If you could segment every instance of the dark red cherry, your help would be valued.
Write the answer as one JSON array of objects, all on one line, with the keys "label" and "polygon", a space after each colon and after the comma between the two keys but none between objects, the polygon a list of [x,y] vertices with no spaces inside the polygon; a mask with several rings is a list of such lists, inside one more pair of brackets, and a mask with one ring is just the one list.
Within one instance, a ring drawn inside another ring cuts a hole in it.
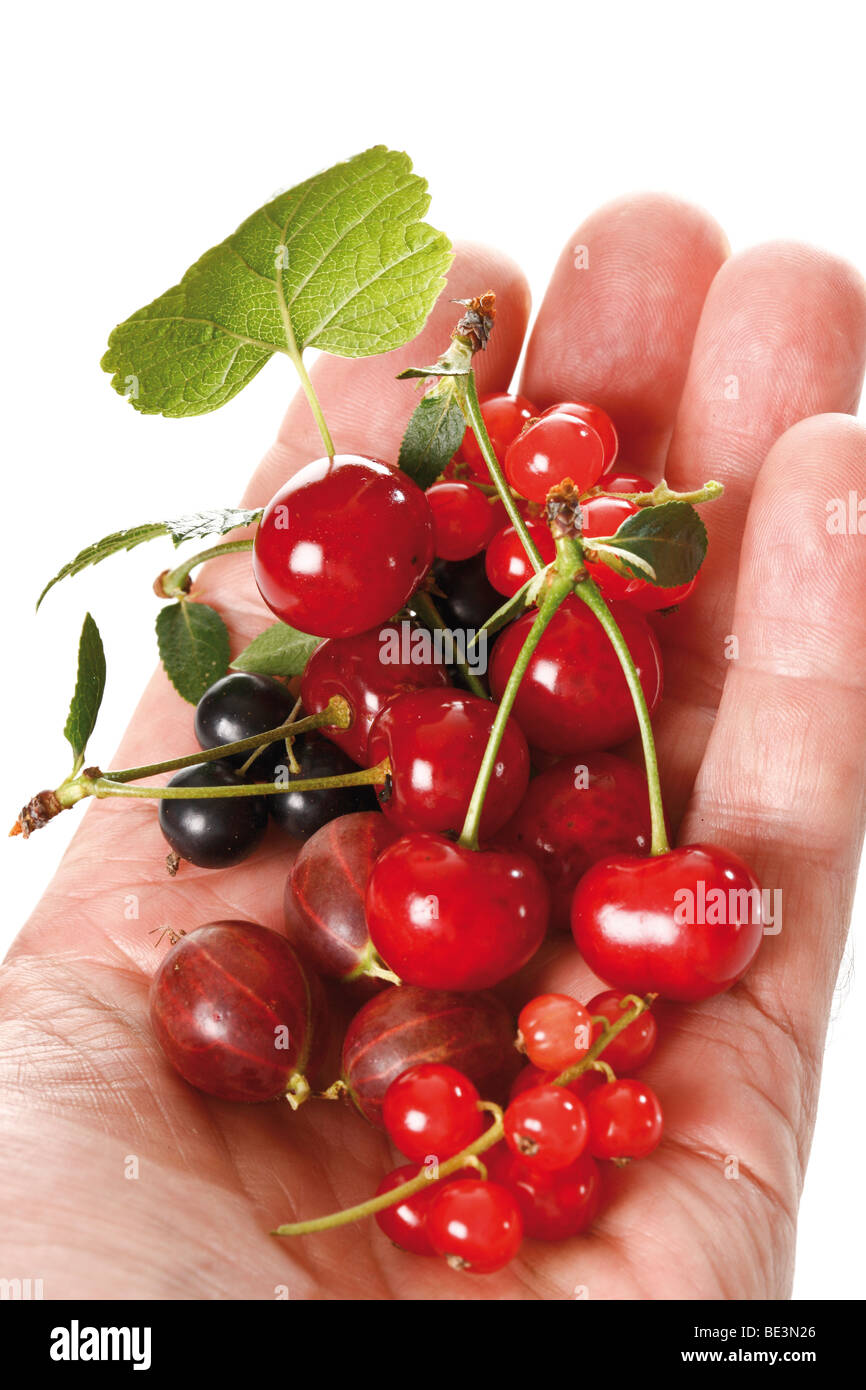
[{"label": "dark red cherry", "polygon": [[357,763],[368,766],[368,739],[374,720],[391,700],[412,690],[449,684],[445,665],[435,660],[436,652],[427,630],[407,623],[394,623],[346,638],[325,641],[312,653],[301,680],[301,696],[305,712],[311,714],[321,712],[335,695],[346,700],[354,716],[348,729],[325,728],[323,733]]},{"label": "dark red cherry", "polygon": [[369,937],[364,908],[366,886],[374,863],[384,849],[396,839],[398,833],[377,811],[353,813],[330,821],[308,839],[299,852],[286,883],[284,903],[287,936],[301,955],[323,976],[349,982],[364,974],[375,957]]},{"label": "dark red cherry", "polygon": [[[507,448],[530,420],[538,414],[536,407],[527,398],[515,395],[493,393],[481,397],[481,413],[498,462],[502,465]],[[489,471],[471,429],[467,429],[458,456],[468,467],[478,482],[491,483]]]},{"label": "dark red cherry", "polygon": [[747,971],[760,945],[763,931],[761,886],[748,866],[730,851],[714,846],[697,844],[676,849],[657,857],[642,859],[626,855],[613,856],[593,866],[578,884],[572,906],[572,928],[577,945],[590,969],[610,986],[640,994],[655,992],[665,998],[688,1002],[704,999],[728,989]]},{"label": "dark red cherry", "polygon": [[525,1236],[531,1239],[556,1241],[579,1235],[593,1222],[599,1208],[602,1192],[601,1174],[598,1165],[588,1154],[584,1154],[567,1167],[553,1172],[541,1171],[511,1151],[502,1141],[484,1154],[490,1178],[510,1191],[517,1201],[522,1216]]},{"label": "dark red cherry", "polygon": [[[519,689],[512,713],[532,747],[559,753],[585,752],[617,746],[636,732],[638,726],[631,697],[615,653],[599,621],[578,598],[569,598],[560,606],[538,644]],[[611,608],[634,660],[650,711],[655,710],[662,693],[662,662],[658,642],[645,618],[626,604],[613,604]],[[490,682],[495,697],[499,699],[536,614],[528,612],[502,633],[491,655]]]},{"label": "dark red cherry", "polygon": [[[370,734],[368,756],[371,766],[388,757],[392,768],[388,786],[380,797],[383,814],[403,831],[460,832],[496,714],[496,706],[490,701],[454,688],[416,691],[393,700],[379,716]],[[529,782],[529,754],[524,736],[513,720],[507,722],[481,817],[481,839],[489,838],[519,806]]]},{"label": "dark red cherry", "polygon": [[432,989],[477,990],[491,987],[518,971],[533,955],[545,936],[549,913],[549,892],[540,871],[529,857],[507,850],[470,851],[438,835],[416,833],[403,837],[383,853],[373,869],[367,889],[366,908],[371,939],[388,966],[405,982]]},{"label": "dark red cherry", "polygon": [[386,622],[404,605],[430,566],[433,556],[433,521],[425,495],[409,477],[390,464],[358,455],[340,455],[311,462],[294,475],[267,504],[254,541],[253,572],[264,601],[278,618],[303,632],[325,637],[347,637]]},{"label": "dark red cherry", "polygon": [[558,930],[569,930],[571,901],[576,883],[592,864],[615,853],[648,853],[651,837],[648,791],[644,771],[627,760],[610,753],[593,752],[567,759],[532,779],[527,792],[516,813],[497,834],[495,843],[519,850],[533,858],[546,877],[551,891],[551,926]]},{"label": "dark red cherry", "polygon": [[[214,683],[200,699],[195,712],[195,736],[201,748],[206,749],[240,741],[277,727],[289,720],[295,701],[287,687],[271,677],[245,672],[232,672]],[[265,782],[273,780],[275,769],[285,757],[285,743],[280,740],[262,748],[250,768],[253,780]],[[252,753],[246,752],[224,760],[236,769],[246,763]]]},{"label": "dark red cherry", "polygon": [[[216,869],[230,867],[246,859],[261,843],[268,825],[268,811],[265,796],[244,796],[164,799],[159,800],[158,825],[171,848],[180,858],[204,868]],[[247,780],[225,762],[218,760],[181,769],[170,780],[168,786],[209,788],[244,786]]]},{"label": "dark red cherry", "polygon": [[[355,813],[378,810],[374,790],[371,786],[350,786],[304,791],[293,790],[292,782],[349,774],[358,770],[357,766],[339,747],[312,731],[294,740],[293,753],[299,772],[290,772],[284,741],[277,745],[282,751],[274,771],[286,780],[287,791],[266,797],[270,813],[283,832],[294,839],[307,839],[330,821]],[[254,773],[257,766],[256,759],[247,775]]]},{"label": "dark red cherry", "polygon": [[593,429],[600,437],[604,452],[604,469],[609,471],[617,456],[619,446],[617,432],[609,415],[600,406],[582,402],[561,402],[550,407],[543,412],[543,418],[553,414],[564,414],[571,415],[583,421]]},{"label": "dark red cherry", "polygon": [[[531,578],[535,572],[518,533],[514,527],[510,525],[496,533],[487,548],[485,564],[488,580],[500,594],[511,597]],[[543,562],[548,565],[555,557],[555,545],[549,527],[541,521],[527,521],[527,529],[537,548]]]},{"label": "dark red cherry", "polygon": [[262,1102],[292,1093],[302,1097],[307,1091],[303,1076],[316,1076],[324,1022],[322,996],[315,977],[306,973],[288,941],[278,933],[254,923],[242,921],[221,921],[204,925],[181,937],[163,958],[150,989],[150,1017],[157,1038],[168,1060],[187,1082],[210,1095],[229,1101]]},{"label": "dark red cherry", "polygon": [[506,1006],[492,994],[433,991],[405,985],[387,988],[363,1005],[347,1029],[343,1046],[342,1073],[350,1095],[361,1113],[372,1123],[382,1128],[382,1106],[389,1084],[410,1067],[419,1063],[442,1063],[467,1075],[483,1097],[497,1101],[504,1099],[521,1061],[514,1045],[514,1025]]}]

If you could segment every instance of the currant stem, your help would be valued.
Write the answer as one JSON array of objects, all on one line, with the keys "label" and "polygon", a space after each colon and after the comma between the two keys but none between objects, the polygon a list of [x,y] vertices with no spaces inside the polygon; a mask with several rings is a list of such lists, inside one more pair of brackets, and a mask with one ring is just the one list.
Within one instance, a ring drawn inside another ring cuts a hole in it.
[{"label": "currant stem", "polygon": [[649,1009],[657,996],[652,993],[643,998],[629,995],[622,998],[621,1003],[631,1002],[630,1008],[621,1014],[620,1018],[606,1027],[579,1062],[559,1074],[550,1084],[561,1086],[567,1086],[585,1072],[593,1068],[602,1053],[612,1040],[622,1032],[643,1013]]},{"label": "currant stem", "polygon": [[513,494],[505,479],[494,450],[482,415],[474,375],[470,370],[465,378],[456,378],[456,395],[468,425],[472,429],[485,462],[495,483],[496,489],[512,524],[518,534],[534,570],[539,573],[544,567],[544,563],[520,513]]},{"label": "currant stem", "polygon": [[[418,591],[413,597],[411,601],[418,615],[428,627],[434,630],[449,631],[428,592]],[[490,696],[480,679],[470,671],[465,662],[458,662],[457,666],[469,690],[480,697],[489,700]]]},{"label": "currant stem", "polygon": [[638,721],[643,750],[648,786],[652,833],[650,851],[651,857],[669,853],[670,847],[667,836],[657,757],[648,706],[632,656],[620,629],[594,581],[588,576],[575,585],[574,592],[593,612],[603,627],[614,649],[630,691]]},{"label": "currant stem", "polygon": [[292,334],[288,353],[295,367],[327,452],[329,458],[333,458],[335,452],[333,442],[319,401],[314,387],[303,360],[302,354],[298,349]]},{"label": "currant stem", "polygon": [[[669,488],[666,482],[663,478],[660,483],[650,492],[627,494],[628,500],[640,506],[657,505],[672,501],[682,501],[694,505],[718,499],[723,495],[724,489],[722,484],[713,480],[708,481],[702,488],[691,492],[678,492]],[[601,493],[598,495],[622,497],[623,493]]]},{"label": "currant stem", "polygon": [[251,550],[253,546],[252,537],[213,546],[193,556],[174,569],[162,573],[153,586],[159,596],[169,599],[182,597],[190,590],[190,575],[193,568],[212,559],[220,558],[225,555]]},{"label": "currant stem", "polygon": [[245,783],[206,787],[184,786],[140,787],[120,783],[106,777],[82,780],[82,784],[90,788],[83,794],[95,796],[98,800],[110,797],[169,800],[198,800],[273,795],[291,790],[301,792],[346,787],[382,784],[392,768],[387,758],[373,767],[328,777],[275,782]]}]

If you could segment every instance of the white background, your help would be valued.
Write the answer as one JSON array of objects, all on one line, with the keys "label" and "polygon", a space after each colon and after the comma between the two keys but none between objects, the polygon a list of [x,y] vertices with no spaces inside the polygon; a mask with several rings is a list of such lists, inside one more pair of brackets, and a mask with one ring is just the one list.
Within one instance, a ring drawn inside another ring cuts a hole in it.
[{"label": "white background", "polygon": [[[863,192],[863,10],[855,3],[606,4],[586,10],[573,4],[359,4],[171,3],[40,4],[6,17],[2,96],[6,154],[2,313],[4,498],[3,581],[5,630],[3,789],[7,813],[66,769],[63,727],[83,610],[92,606],[109,652],[109,682],[98,747],[112,751],[154,661],[152,576],[167,560],[151,546],[59,587],[36,619],[32,605],[43,581],[84,544],[126,524],[237,501],[242,485],[273,437],[292,386],[287,363],[272,361],[239,398],[215,414],[180,422],[136,415],[111,389],[98,364],[110,327],[172,284],[191,261],[279,189],[375,142],[407,150],[433,189],[431,220],[454,236],[491,240],[508,250],[526,268],[537,304],[555,257],[579,220],[601,200],[646,187],[670,191],[708,206],[726,228],[734,249],[778,235],[820,243],[866,268],[866,199]],[[834,1007],[816,1139],[802,1209],[795,1297],[850,1298],[866,1295],[861,1251],[866,1227],[862,1063],[866,994],[849,949]],[[5,946],[37,899],[75,825],[72,815],[28,842],[0,840],[6,917],[0,945]],[[866,898],[862,875],[853,931],[862,951]]]}]

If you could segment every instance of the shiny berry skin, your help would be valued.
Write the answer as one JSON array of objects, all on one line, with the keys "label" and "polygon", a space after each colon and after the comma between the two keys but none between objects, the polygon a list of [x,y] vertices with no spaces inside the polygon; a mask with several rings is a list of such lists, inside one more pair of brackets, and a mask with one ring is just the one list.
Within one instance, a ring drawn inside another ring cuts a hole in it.
[{"label": "shiny berry skin", "polygon": [[[486,574],[491,585],[501,594],[509,597],[517,592],[535,573],[519,535],[513,526],[509,525],[498,532],[487,547],[485,562]],[[540,521],[528,521],[527,529],[537,548],[544,564],[551,563],[555,557],[555,545],[549,527]]]},{"label": "shiny berry skin", "polygon": [[588,1134],[587,1114],[583,1102],[563,1087],[543,1084],[523,1092],[509,1104],[504,1117],[505,1138],[509,1148],[528,1162],[532,1167],[551,1172],[568,1166],[579,1158],[586,1146]]},{"label": "shiny berry skin", "polygon": [[593,863],[616,853],[648,853],[651,840],[649,801],[645,773],[635,764],[612,753],[592,752],[573,756],[531,779],[526,795],[514,815],[496,835],[496,843],[527,853],[544,873],[551,891],[551,928],[569,932],[571,903],[576,884]]},{"label": "shiny berry skin", "polygon": [[[421,690],[394,699],[378,717],[370,735],[368,757],[372,766],[389,757],[392,769],[387,790],[380,798],[384,815],[403,831],[457,832],[461,829],[497,711],[493,702],[455,688]],[[513,720],[507,722],[481,818],[482,840],[494,834],[519,806],[529,784],[529,753],[523,733]]]},{"label": "shiny berry skin", "polygon": [[606,492],[631,493],[653,492],[654,485],[651,481],[642,475],[626,472],[619,469],[615,469],[611,471],[603,473],[597,484],[599,489]]},{"label": "shiny berry skin", "polygon": [[[577,597],[566,599],[555,614],[533,654],[513,706],[512,715],[525,734],[530,747],[560,753],[585,752],[617,746],[636,732],[638,727],[631,697],[618,661],[602,627],[590,610]],[[645,618],[624,603],[610,606],[636,665],[650,712],[656,708],[662,692],[662,662],[658,642]],[[495,699],[499,699],[536,614],[530,611],[508,627],[499,638],[491,656],[490,680]]]},{"label": "shiny berry skin", "polygon": [[433,516],[434,540],[434,552],[437,557],[449,561],[457,561],[469,558],[484,549],[497,527],[498,514],[485,494],[472,484],[463,482],[444,482],[433,485],[425,494]]},{"label": "shiny berry skin", "polygon": [[352,813],[332,820],[311,836],[301,848],[286,882],[284,904],[287,937],[302,957],[309,960],[320,975],[347,983],[361,976],[374,958],[363,907],[367,882],[375,860],[398,834],[377,811]]},{"label": "shiny berry skin", "polygon": [[491,586],[485,571],[486,553],[481,553],[468,560],[460,562],[436,561],[432,571],[438,592],[433,597],[442,620],[454,629],[479,630],[502,603],[502,595]]},{"label": "shiny berry skin", "polygon": [[604,456],[602,441],[596,432],[576,416],[563,414],[549,414],[534,422],[510,445],[505,457],[505,473],[509,483],[518,493],[532,501],[543,503],[551,489],[569,477],[579,492],[589,489],[597,482],[603,470]]},{"label": "shiny berry skin", "polygon": [[[392,1243],[408,1253],[423,1256],[435,1256],[435,1251],[426,1232],[426,1220],[431,1204],[439,1193],[440,1184],[431,1180],[427,1189],[375,1213],[375,1219],[380,1228]],[[418,1177],[418,1164],[408,1164],[390,1171],[379,1184],[375,1195],[380,1196]]]},{"label": "shiny berry skin", "polygon": [[[497,459],[501,466],[508,447],[530,420],[539,414],[536,408],[526,397],[506,394],[488,394],[481,398],[481,413]],[[459,454],[460,458],[468,465],[473,476],[480,482],[491,483],[490,475],[472,430],[467,428]]]},{"label": "shiny berry skin", "polygon": [[760,945],[763,933],[761,888],[755,876],[741,858],[720,847],[700,844],[682,847],[656,857],[613,856],[593,866],[578,884],[572,904],[572,929],[576,943],[590,969],[608,985],[632,993],[656,993],[668,999],[691,1003],[728,990],[748,969]]},{"label": "shiny berry skin", "polygon": [[[581,504],[583,536],[589,542],[595,537],[612,536],[627,518],[637,513],[640,509],[626,497],[604,497],[589,498]],[[646,587],[646,581],[618,573],[602,562],[587,561],[587,569],[600,588],[607,601],[622,600],[630,596],[632,590]]]},{"label": "shiny berry skin", "polygon": [[[280,726],[289,719],[295,702],[287,688],[271,677],[243,672],[233,672],[214,683],[199,700],[194,719],[195,735],[200,747],[206,749],[240,741]],[[285,742],[278,741],[261,749],[250,768],[252,779],[263,782],[273,780],[276,767],[285,759]],[[246,751],[223,760],[236,769],[243,765],[252,755]]]},{"label": "shiny berry skin", "polygon": [[[654,1050],[657,1039],[657,1025],[651,1010],[646,1010],[605,1046],[602,1059],[609,1064],[617,1074],[628,1074],[638,1070],[648,1061]],[[618,1022],[626,1010],[621,1005],[622,991],[611,990],[600,993],[590,1000],[586,1007],[588,1015],[606,1017],[611,1024]],[[603,1025],[596,1023],[593,1034],[593,1043],[603,1031]]]},{"label": "shiny berry skin", "polygon": [[307,464],[281,488],[266,506],[254,543],[253,572],[262,597],[276,617],[306,633],[326,637],[349,637],[387,621],[404,605],[430,566],[433,556],[433,520],[425,495],[408,476],[387,463],[357,455],[339,455]]},{"label": "shiny berry skin", "polygon": [[422,629],[399,624],[375,629],[346,638],[327,641],[318,646],[309,659],[302,678],[300,692],[305,712],[311,714],[321,712],[335,695],[345,699],[353,714],[352,724],[346,729],[324,728],[322,733],[358,764],[366,766],[369,734],[376,717],[393,698],[412,690],[449,684],[447,671],[441,663],[416,659],[428,654],[415,635]]},{"label": "shiny berry skin", "polygon": [[586,1108],[589,1124],[588,1149],[596,1159],[639,1159],[648,1156],[660,1143],[663,1130],[663,1114],[658,1100],[651,1088],[641,1081],[627,1078],[608,1083],[594,1091],[587,1099]]},{"label": "shiny berry skin", "polygon": [[371,1123],[381,1128],[384,1097],[392,1081],[417,1062],[435,1062],[454,1068],[468,1076],[485,1099],[503,1100],[520,1062],[513,1044],[513,1024],[506,1006],[492,994],[433,991],[404,985],[388,988],[363,1005],[350,1024],[343,1043],[342,1075],[354,1104]]},{"label": "shiny berry skin", "polygon": [[589,403],[573,402],[562,402],[552,406],[543,412],[542,418],[555,414],[565,414],[573,416],[583,421],[597,433],[602,443],[604,459],[603,467],[605,471],[609,470],[617,457],[619,445],[617,432],[609,415],[600,407]]},{"label": "shiny berry skin", "polygon": [[549,993],[534,998],[525,1005],[518,1018],[518,1027],[526,1054],[533,1065],[541,1070],[558,1074],[582,1059],[593,1041],[593,1028],[589,1009],[569,995]]},{"label": "shiny berry skin", "polygon": [[[513,1100],[527,1090],[537,1086],[553,1082],[560,1073],[553,1071],[542,1071],[531,1063],[522,1068],[514,1080],[510,1090],[509,1099]],[[567,1084],[566,1089],[583,1101],[598,1086],[603,1083],[603,1074],[598,1070],[589,1068]]]},{"label": "shiny berry skin", "polygon": [[[286,768],[281,776],[288,776],[287,791],[267,797],[268,807],[273,818],[283,831],[292,838],[307,839],[323,826],[334,819],[366,811],[375,811],[377,806],[374,789],[369,786],[353,786],[295,792],[291,789],[293,781],[343,775],[358,771],[357,766],[341,749],[315,732],[299,736],[293,743],[293,753],[300,770],[297,774],[289,771],[284,740],[277,747],[281,754],[276,768]],[[256,759],[247,775],[255,773],[258,763]]]},{"label": "shiny berry skin", "polygon": [[483,1155],[490,1179],[507,1188],[515,1198],[521,1213],[525,1237],[549,1242],[567,1239],[583,1232],[592,1222],[597,1214],[602,1193],[602,1182],[599,1166],[586,1152],[569,1166],[552,1172],[545,1172],[511,1151],[505,1143],[499,1143]]},{"label": "shiny berry skin", "polygon": [[294,1090],[298,1074],[315,1072],[323,1024],[323,1003],[315,978],[307,975],[289,943],[275,931],[246,921],[221,921],[204,925],[181,937],[163,959],[150,988],[150,1015],[153,1029],[166,1057],[185,1080],[206,1093],[227,1101],[260,1102],[272,1100]]},{"label": "shiny berry skin", "polygon": [[410,1161],[422,1164],[430,1157],[443,1161],[455,1155],[480,1136],[483,1128],[483,1116],[477,1105],[481,1098],[472,1081],[451,1066],[433,1063],[423,1063],[408,1069],[392,1082],[385,1095],[383,1106],[383,1123],[391,1141]]},{"label": "shiny berry skin", "polygon": [[547,885],[532,859],[506,850],[471,851],[441,836],[416,832],[400,839],[382,854],[371,874],[367,890],[366,911],[372,941],[389,967],[405,982],[431,989],[476,990],[489,988],[515,973],[532,957],[544,938],[550,913]]},{"label": "shiny berry skin", "polygon": [[648,584],[643,584],[638,580],[633,581],[626,594],[626,600],[640,611],[650,613],[681,605],[690,597],[696,586],[699,578],[700,571],[689,581],[681,585],[667,587]]},{"label": "shiny berry skin", "polygon": [[[203,868],[225,868],[245,860],[262,842],[268,823],[267,798],[259,796],[238,796],[195,799],[160,799],[158,816],[160,829],[174,852],[181,858]],[[221,760],[183,768],[170,779],[168,786],[203,788],[246,785],[246,779]]]},{"label": "shiny berry skin", "polygon": [[434,1249],[454,1267],[474,1273],[493,1273],[505,1267],[518,1254],[522,1241],[522,1221],[516,1199],[507,1189],[494,1183],[471,1179],[465,1179],[445,1185],[431,1206],[427,1219],[427,1232]]}]

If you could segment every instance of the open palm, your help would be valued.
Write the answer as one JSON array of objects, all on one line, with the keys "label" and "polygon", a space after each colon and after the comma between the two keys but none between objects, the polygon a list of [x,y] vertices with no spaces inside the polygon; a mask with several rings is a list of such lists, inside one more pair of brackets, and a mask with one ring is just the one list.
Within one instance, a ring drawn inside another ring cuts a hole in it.
[{"label": "open palm", "polygon": [[[590,1234],[555,1246],[529,1242],[512,1268],[482,1279],[394,1250],[371,1221],[290,1242],[269,1236],[272,1226],[351,1204],[371,1194],[391,1161],[386,1140],[340,1104],[233,1106],[194,1093],[168,1068],[149,1033],[146,989],[160,954],[151,931],[238,916],[278,928],[289,855],[275,832],[243,867],[213,873],[186,866],[169,880],[153,802],[93,804],[55,879],[0,972],[0,1081],[4,1272],[43,1278],[45,1297],[336,1299],[765,1298],[790,1292],[796,1209],[811,1136],[827,1015],[847,925],[862,836],[866,769],[866,554],[861,537],[827,532],[827,501],[866,493],[866,435],[853,420],[866,351],[866,299],[858,275],[829,255],[780,243],[728,258],[723,236],[706,215],[670,199],[645,195],[606,207],[579,228],[559,263],[527,349],[522,390],[541,407],[567,397],[598,401],[618,422],[623,465],[685,489],[719,478],[726,495],[704,511],[711,543],[700,586],[683,612],[657,621],[665,653],[667,691],[655,723],[668,811],[680,842],[717,841],[745,857],[768,889],[782,889],[783,918],[743,985],[698,1007],[660,1009],[662,1043],[646,1073],[666,1108],[666,1139],[651,1160],[609,1174],[606,1206]],[[393,379],[402,366],[431,359],[445,344],[455,311],[444,296],[417,345],[362,364],[323,358],[314,376],[337,448],[393,459],[413,401],[408,386]],[[529,295],[519,270],[491,249],[461,249],[449,280],[448,299],[495,289],[499,312],[492,343],[477,363],[481,389],[506,389],[523,346]],[[192,715],[160,673],[153,679],[113,765],[132,765],[193,750]],[[195,590],[225,613],[237,651],[267,620],[242,555],[204,571]],[[305,403],[296,399],[245,500],[260,506],[296,468],[322,452]],[[598,987],[569,944],[549,944],[524,973],[522,996],[542,985],[589,997]]]}]

